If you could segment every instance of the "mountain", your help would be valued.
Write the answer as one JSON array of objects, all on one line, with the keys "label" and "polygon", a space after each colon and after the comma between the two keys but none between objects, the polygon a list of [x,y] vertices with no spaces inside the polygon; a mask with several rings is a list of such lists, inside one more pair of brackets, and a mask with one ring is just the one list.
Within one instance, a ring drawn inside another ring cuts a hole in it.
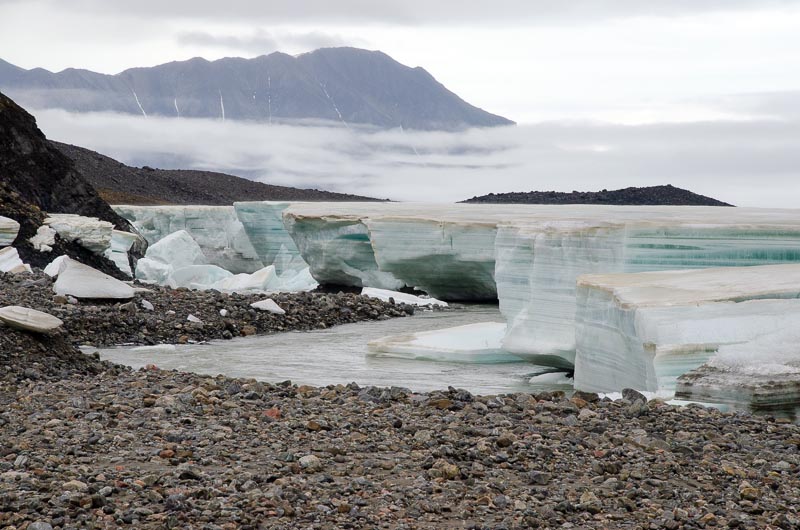
[{"label": "mountain", "polygon": [[324,48],[295,57],[277,52],[251,59],[227,58],[211,62],[200,58],[143,68],[132,68],[115,75],[108,75],[71,68],[55,73],[39,68],[26,70],[0,60],[0,88],[25,105],[34,108],[59,108],[76,112],[107,111],[149,116],[154,115],[275,122],[289,120],[328,120],[348,124],[363,124],[386,128],[399,127],[424,130],[451,130],[464,128],[509,125],[514,122],[468,104],[438,82],[425,69],[407,67],[381,52],[350,48]]},{"label": "mountain", "polygon": [[95,256],[75,243],[58,242],[52,253],[39,253],[26,241],[34,235],[44,219],[44,213],[71,213],[99,218],[111,222],[120,230],[130,231],[131,227],[128,221],[117,215],[75,168],[73,162],[48,142],[43,133],[39,130],[33,117],[4,94],[0,92],[0,215],[14,219],[20,223],[21,228],[15,245],[26,262],[36,266],[43,266],[59,254],[66,254],[110,273],[119,273],[115,266],[100,256]]},{"label": "mountain", "polygon": [[237,201],[281,200],[302,201],[376,201],[380,199],[318,190],[269,185],[222,173],[194,170],[170,170],[156,169],[146,166],[142,168],[128,166],[116,160],[85,148],[51,141],[52,145],[74,162],[76,168],[107,202],[114,204],[145,204],[149,205],[172,204],[229,205]]},{"label": "mountain", "polygon": [[582,192],[574,191],[570,193],[550,191],[513,192],[496,194],[492,193],[482,196],[469,199],[461,202],[466,203],[515,204],[587,204],[610,205],[681,205],[704,206],[733,206],[721,201],[670,185],[647,187],[633,187],[617,190],[604,190],[596,192]]}]

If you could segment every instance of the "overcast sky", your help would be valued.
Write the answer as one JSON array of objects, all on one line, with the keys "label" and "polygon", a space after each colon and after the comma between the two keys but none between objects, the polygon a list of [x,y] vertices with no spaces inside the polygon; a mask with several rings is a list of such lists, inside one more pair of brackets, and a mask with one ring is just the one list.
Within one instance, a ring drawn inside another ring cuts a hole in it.
[{"label": "overcast sky", "polygon": [[68,67],[81,67],[107,73],[194,57],[255,56],[279,50],[294,54],[325,46],[349,45],[382,50],[409,66],[423,66],[448,87],[472,103],[522,123],[587,119],[626,123],[764,118],[794,107],[800,85],[800,1],[782,0],[494,0],[490,2],[465,2],[461,0],[225,0],[136,0],[0,0],[0,58],[27,68],[39,66],[55,71]]}]

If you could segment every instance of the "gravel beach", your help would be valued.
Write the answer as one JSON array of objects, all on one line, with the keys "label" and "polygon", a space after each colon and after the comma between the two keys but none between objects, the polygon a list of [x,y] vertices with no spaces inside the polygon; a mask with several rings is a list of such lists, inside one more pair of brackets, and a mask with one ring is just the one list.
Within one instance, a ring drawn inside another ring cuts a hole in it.
[{"label": "gravel beach", "polygon": [[[53,295],[53,280],[40,272],[22,275],[0,274],[0,306],[17,305],[40,310],[64,320],[64,329],[74,343],[100,347],[124,344],[182,343],[286,331],[302,331],[325,328],[338,324],[406,316],[414,313],[416,307],[400,304],[393,304],[351,293],[284,293],[272,295],[230,294],[213,291],[176,290],[153,285],[139,285],[147,292],[138,292],[132,301],[77,301]],[[254,309],[250,304],[270,297],[287,313],[282,315]],[[193,315],[200,323],[186,320]],[[0,348],[5,343],[0,338]]]},{"label": "gravel beach", "polygon": [[[249,324],[261,332],[336,324],[346,318],[385,318],[406,309],[352,295],[280,295],[273,298],[288,311],[285,317],[248,311],[253,298],[157,289],[138,295],[133,312],[116,305],[54,303],[47,279],[30,277],[0,277],[0,304],[27,302],[66,321],[63,331],[45,337],[0,327],[0,527],[35,530],[54,528],[201,528],[205,529],[356,528],[786,528],[800,528],[800,426],[784,420],[692,406],[675,407],[628,390],[620,400],[599,399],[597,395],[551,393],[478,396],[454,388],[431,393],[345,384],[320,388],[163,371],[155,367],[135,371],[80,353],[75,344],[218,338],[227,330],[218,310],[226,307],[238,330]],[[188,312],[205,321],[202,330],[186,325]],[[152,312],[139,308],[144,297],[155,306]],[[175,319],[162,316],[172,309]]]}]

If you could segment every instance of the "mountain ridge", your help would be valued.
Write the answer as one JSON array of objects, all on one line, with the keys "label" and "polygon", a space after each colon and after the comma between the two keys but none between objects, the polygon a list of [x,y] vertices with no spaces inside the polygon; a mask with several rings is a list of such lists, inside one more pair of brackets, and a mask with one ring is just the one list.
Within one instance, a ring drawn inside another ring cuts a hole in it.
[{"label": "mountain ridge", "polygon": [[38,108],[59,108],[75,112],[109,111],[130,114],[262,121],[325,120],[342,124],[426,130],[456,130],[471,127],[486,127],[512,125],[512,121],[469,104],[439,82],[425,68],[404,66],[383,52],[342,47],[320,49],[295,56],[277,52],[252,58],[228,57],[212,61],[199,57],[147,67],[133,67],[112,75],[74,68],[53,72],[40,68],[27,70],[0,59],[0,89],[27,106]]}]

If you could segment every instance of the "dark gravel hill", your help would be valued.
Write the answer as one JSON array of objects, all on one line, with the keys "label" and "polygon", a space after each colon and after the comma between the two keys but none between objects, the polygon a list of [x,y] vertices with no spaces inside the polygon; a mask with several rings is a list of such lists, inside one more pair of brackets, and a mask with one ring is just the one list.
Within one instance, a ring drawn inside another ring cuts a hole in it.
[{"label": "dark gravel hill", "polygon": [[570,193],[550,191],[512,192],[508,193],[490,194],[469,199],[461,202],[466,203],[511,204],[587,204],[610,205],[680,205],[703,206],[734,206],[718,200],[669,185],[647,187],[633,187],[617,190],[603,190],[596,192],[584,192],[574,191]]},{"label": "dark gravel hill", "polygon": [[94,187],[109,204],[137,204],[144,205],[177,204],[227,205],[237,201],[280,200],[305,201],[378,201],[379,199],[347,194],[330,192],[313,189],[303,189],[270,185],[222,173],[194,170],[171,170],[131,167],[109,157],[82,147],[55,142],[50,142],[62,153],[72,160],[78,170]]}]

